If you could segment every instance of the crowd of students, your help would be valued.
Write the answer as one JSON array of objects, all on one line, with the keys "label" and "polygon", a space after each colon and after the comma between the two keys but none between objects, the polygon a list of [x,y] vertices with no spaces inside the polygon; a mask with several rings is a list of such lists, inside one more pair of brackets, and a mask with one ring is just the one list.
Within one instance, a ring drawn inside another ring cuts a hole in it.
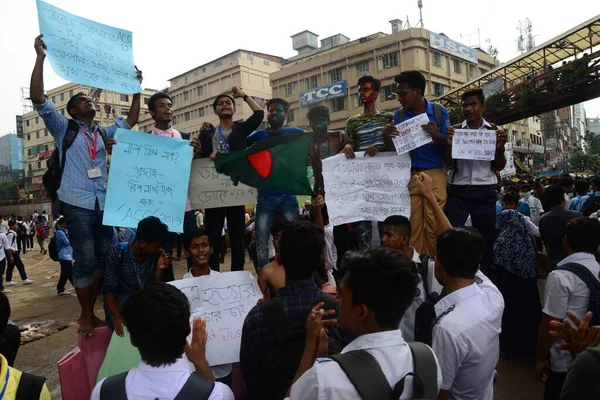
[{"label": "crowd of students", "polygon": [[[240,363],[246,399],[393,398],[492,399],[498,358],[535,357],[538,377],[546,382],[545,399],[558,399],[576,379],[566,374],[574,360],[564,344],[555,348],[556,337],[568,340],[571,351],[595,354],[582,348],[583,344],[596,345],[600,267],[595,258],[600,239],[598,178],[592,181],[590,195],[582,182],[563,177],[553,186],[500,186],[498,172],[504,168],[506,132],[483,118],[485,99],[481,89],[470,90],[461,95],[464,122],[450,127],[447,109],[424,98],[426,79],[420,71],[404,71],[395,78],[396,94],[401,106],[394,114],[375,109],[382,83],[370,74],[358,79],[361,114],[348,120],[343,132],[329,132],[329,109],[320,105],[309,108],[308,119],[316,138],[308,156],[315,176],[313,200],[299,211],[297,196],[276,190],[260,189],[254,216],[249,220],[243,206],[208,209],[200,217],[187,200],[182,243],[188,271],[182,279],[219,273],[225,220],[231,245],[231,271],[244,270],[247,227],[254,226],[253,250],[259,286],[266,298],[248,312],[242,329]],[[92,399],[133,398],[232,398],[232,365],[209,366],[205,358],[206,322],[196,319],[190,329],[190,306],[182,292],[162,282],[174,279],[172,265],[173,241],[165,225],[156,217],[147,217],[131,232],[102,225],[107,161],[117,128],[131,129],[139,119],[140,94],[134,95],[127,118],[118,117],[113,126],[102,128],[93,123],[96,110],[92,99],[79,92],[67,102],[68,120],[43,93],[45,46],[41,36],[34,41],[37,57],[31,81],[31,100],[56,141],[63,178],[56,194],[64,219],[59,220],[56,243],[60,242],[61,282],[68,280],[72,258],[72,279],[81,307],[79,334],[92,336],[96,327],[108,324],[119,336],[128,331],[143,360],[137,368],[97,384]],[[381,221],[359,221],[333,227],[328,216],[321,160],[334,155],[376,157],[379,152],[395,150],[393,140],[399,133],[396,124],[425,113],[430,121],[422,126],[433,141],[411,151],[410,217],[395,215]],[[289,105],[284,99],[270,99],[266,105],[267,129],[258,129],[266,113],[239,86],[217,96],[212,104],[219,125],[203,124],[199,139],[172,127],[173,105],[168,93],[156,92],[147,103],[155,125],[150,134],[190,140],[196,158],[214,158],[216,154],[238,151],[273,137],[302,134],[303,130],[286,126]],[[493,161],[457,160],[451,157],[455,129],[496,130],[496,147]],[[254,111],[248,121],[232,122],[239,98]],[[101,291],[104,297],[105,320],[95,315],[93,305]],[[578,324],[587,341],[573,334],[567,315]],[[546,274],[548,279],[541,304],[537,283]],[[18,251],[10,250],[9,263],[17,266]],[[338,300],[323,289],[335,283]],[[578,391],[586,373],[576,373]],[[196,370],[181,359],[184,352]],[[191,343],[185,340],[193,330]]]}]

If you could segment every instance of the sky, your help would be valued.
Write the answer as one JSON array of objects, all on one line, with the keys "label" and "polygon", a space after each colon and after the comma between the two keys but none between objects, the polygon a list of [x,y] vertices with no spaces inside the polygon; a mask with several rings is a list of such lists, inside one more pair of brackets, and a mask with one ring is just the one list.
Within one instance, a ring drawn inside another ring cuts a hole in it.
[{"label": "sky", "polygon": [[[290,36],[304,30],[309,30],[319,35],[319,40],[338,33],[346,35],[352,40],[377,32],[392,33],[389,21],[393,19],[408,20],[413,27],[419,23],[419,11],[416,0],[379,0],[374,3],[313,0],[272,2],[168,0],[164,1],[105,0],[98,2],[67,0],[48,0],[47,2],[70,13],[105,24],[132,31],[135,63],[144,73],[144,88],[162,89],[168,86],[168,79],[240,48],[284,57],[296,56]],[[569,0],[568,11],[562,6],[552,7],[549,2],[540,0],[505,0],[500,2],[455,0],[423,0],[423,20],[425,28],[469,45],[481,44],[481,48],[487,48],[487,40],[497,48],[500,61],[505,62],[517,56],[518,20],[531,19],[536,44],[541,44],[595,16],[600,14],[600,2],[587,0]],[[10,0],[3,8],[3,20],[0,26],[0,54],[4,54],[0,67],[0,135],[15,131],[15,115],[22,114],[21,87],[28,87],[35,59],[34,40],[39,33],[36,4],[34,0]],[[46,90],[67,83],[56,75],[46,60],[44,77]],[[584,103],[588,117],[600,116],[600,98]]]}]

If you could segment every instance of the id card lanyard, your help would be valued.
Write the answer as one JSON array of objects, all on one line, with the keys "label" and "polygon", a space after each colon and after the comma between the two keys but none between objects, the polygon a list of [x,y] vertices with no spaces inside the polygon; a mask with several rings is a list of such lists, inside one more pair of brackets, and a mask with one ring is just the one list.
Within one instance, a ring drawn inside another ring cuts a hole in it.
[{"label": "id card lanyard", "polygon": [[94,131],[93,144],[93,149],[88,136],[90,135],[89,134],[86,127],[82,126],[81,127],[82,131],[87,144],[88,150],[92,163],[92,169],[95,169],[95,160],[97,153],[97,140],[98,134],[97,130]]},{"label": "id card lanyard", "polygon": [[230,148],[226,139],[223,134],[220,126],[217,127],[222,142],[225,147],[226,148],[228,152],[230,152]]}]

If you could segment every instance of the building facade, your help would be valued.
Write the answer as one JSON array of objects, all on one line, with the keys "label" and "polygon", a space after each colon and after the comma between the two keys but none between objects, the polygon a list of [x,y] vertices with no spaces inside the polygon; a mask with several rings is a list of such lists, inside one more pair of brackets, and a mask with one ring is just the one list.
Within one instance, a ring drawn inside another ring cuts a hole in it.
[{"label": "building facade", "polygon": [[[266,100],[272,98],[269,77],[271,73],[279,70],[284,59],[279,57],[240,49],[177,76],[169,80],[169,87],[165,90],[172,99],[174,111],[172,124],[177,129],[197,137],[203,122],[208,122],[214,125],[218,124],[218,118],[214,113],[212,106],[215,97],[219,94],[226,93],[231,94],[232,87],[237,86],[241,87],[246,94],[254,99],[259,105],[263,106]],[[251,109],[243,103],[242,99],[236,99],[236,112],[232,120],[238,121],[247,119],[252,113]],[[142,131],[150,131],[154,125],[154,121],[147,111],[141,115],[138,125]]]},{"label": "building facade", "polygon": [[331,129],[343,129],[347,118],[362,113],[362,106],[359,102],[357,82],[359,77],[368,73],[383,82],[376,109],[391,111],[400,107],[395,97],[394,77],[404,70],[420,70],[427,79],[425,96],[430,99],[441,95],[451,88],[459,87],[497,66],[499,61],[479,49],[474,49],[453,41],[442,34],[438,35],[421,28],[402,29],[402,22],[395,19],[392,23],[392,34],[378,33],[353,41],[340,34],[321,40],[321,48],[317,44],[317,35],[308,30],[292,36],[294,48],[300,53],[286,61],[282,70],[271,73],[271,85],[274,97],[283,98],[291,104],[287,125],[308,128],[306,116],[309,107],[315,104],[322,103],[330,109]]},{"label": "building facade", "polygon": [[519,160],[526,170],[533,175],[540,172],[544,169],[545,161],[545,143],[541,128],[541,123],[540,118],[536,116],[506,124],[501,127],[506,131],[508,141],[513,143],[513,151],[515,158]]},{"label": "building facade", "polygon": [[24,167],[23,156],[23,142],[22,138],[19,138],[16,133],[10,133],[0,137],[0,183],[16,181],[23,178],[23,171]]},{"label": "building facade", "polygon": [[[47,161],[55,147],[54,139],[45,126],[43,121],[35,110],[22,115],[22,131],[19,135],[23,140],[23,153],[25,174],[28,184],[41,184],[43,175],[47,169]],[[102,90],[98,96],[91,96],[96,98],[96,118],[94,122],[98,125],[105,126],[113,124],[114,119],[121,116],[126,118],[131,104],[132,95],[118,93],[110,91]],[[91,94],[92,88],[87,86],[73,83],[69,83],[48,91],[47,96],[55,105],[58,111],[69,118],[66,108],[67,103],[74,94],[81,92]],[[141,114],[146,113],[148,99],[156,90],[147,89],[142,92]]]}]

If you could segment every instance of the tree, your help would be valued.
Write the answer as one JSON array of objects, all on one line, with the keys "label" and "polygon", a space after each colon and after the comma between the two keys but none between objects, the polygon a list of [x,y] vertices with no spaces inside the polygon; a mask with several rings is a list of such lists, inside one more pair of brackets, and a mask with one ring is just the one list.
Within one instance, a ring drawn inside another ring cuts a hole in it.
[{"label": "tree", "polygon": [[492,45],[490,39],[487,39],[486,42],[488,45],[487,50],[486,52],[491,56],[495,58],[497,58],[498,53],[499,53],[496,47]]},{"label": "tree", "polygon": [[575,172],[588,172],[595,175],[600,174],[600,135],[593,132],[587,131],[584,136],[585,147],[585,151],[579,146],[572,151],[570,157],[570,164],[575,170]]}]

